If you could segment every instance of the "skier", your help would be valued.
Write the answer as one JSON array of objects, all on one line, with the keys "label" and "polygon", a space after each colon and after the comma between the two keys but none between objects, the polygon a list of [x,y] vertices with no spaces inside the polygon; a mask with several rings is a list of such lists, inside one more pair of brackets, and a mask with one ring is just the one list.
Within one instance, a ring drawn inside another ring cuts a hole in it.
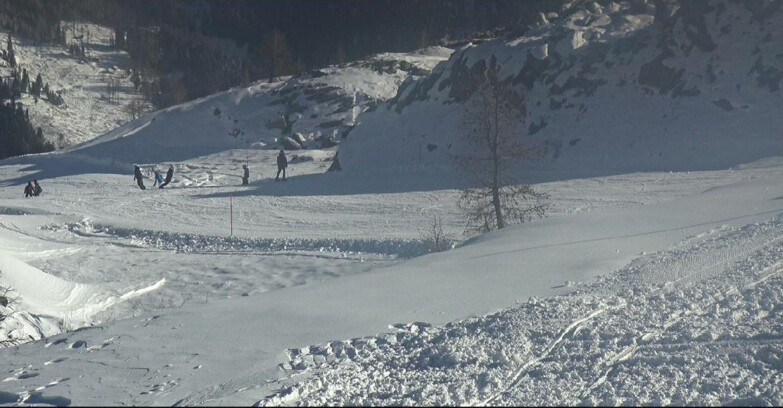
[{"label": "skier", "polygon": [[159,188],[163,188],[163,176],[157,171],[155,171],[154,174],[154,179],[153,188],[156,184],[159,185]]},{"label": "skier", "polygon": [[41,194],[42,190],[42,189],[38,183],[37,180],[34,180],[33,193],[34,196],[38,196]]},{"label": "skier", "polygon": [[242,180],[242,185],[248,185],[249,177],[249,170],[246,164],[242,164],[244,165],[242,166],[244,170]]},{"label": "skier", "polygon": [[134,174],[134,180],[138,182],[137,183],[140,189],[145,190],[146,188],[144,185],[143,181],[143,177],[141,173],[140,167],[137,165],[135,165]]},{"label": "skier", "polygon": [[162,188],[167,185],[172,181],[174,170],[173,165],[170,165],[169,170],[168,168],[166,175],[165,180],[166,181],[161,184],[160,184],[159,188]]},{"label": "skier", "polygon": [[277,174],[275,180],[275,182],[279,181],[279,177],[282,170],[283,176],[282,180],[286,182],[286,175],[287,159],[286,157],[283,149],[281,149],[278,156],[277,157],[277,163],[278,169]]},{"label": "skier", "polygon": [[34,192],[32,183],[28,181],[28,182],[24,190],[24,194],[25,198],[26,198],[30,197],[34,195]]}]

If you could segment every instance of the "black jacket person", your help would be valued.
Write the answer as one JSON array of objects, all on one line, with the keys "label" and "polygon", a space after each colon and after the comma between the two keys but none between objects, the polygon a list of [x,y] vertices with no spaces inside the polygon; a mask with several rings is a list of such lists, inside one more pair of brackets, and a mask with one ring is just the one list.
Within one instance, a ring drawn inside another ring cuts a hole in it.
[{"label": "black jacket person", "polygon": [[170,166],[166,174],[164,182],[159,186],[162,188],[167,185],[172,181],[174,170],[173,165],[170,165]]},{"label": "black jacket person", "polygon": [[140,189],[145,190],[146,188],[144,185],[143,181],[143,177],[141,173],[140,167],[137,165],[135,165],[134,174],[134,179],[137,183]]},{"label": "black jacket person", "polygon": [[287,159],[285,155],[284,150],[281,149],[277,157],[277,163],[278,169],[275,180],[277,182],[281,172],[282,170],[283,176],[282,180],[286,181],[286,177]]}]

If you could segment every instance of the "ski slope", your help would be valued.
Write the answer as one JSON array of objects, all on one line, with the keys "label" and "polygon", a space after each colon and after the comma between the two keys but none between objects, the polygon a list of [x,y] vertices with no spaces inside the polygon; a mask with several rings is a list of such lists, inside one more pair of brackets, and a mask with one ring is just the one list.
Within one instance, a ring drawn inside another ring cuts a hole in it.
[{"label": "ski slope", "polygon": [[[704,28],[711,34],[728,31],[711,54],[693,47],[692,15],[678,14],[669,34],[684,46],[665,63],[682,70],[681,92],[696,86],[702,94],[676,97],[639,83],[601,86],[595,95],[578,94],[582,85],[551,95],[550,83],[532,83],[531,122],[548,121],[536,137],[548,146],[547,155],[523,169],[525,178],[551,197],[548,217],[468,239],[461,235],[465,219],[457,205],[461,177],[452,170],[449,150],[459,151],[458,134],[460,71],[496,55],[512,58],[508,69],[526,73],[529,61],[568,51],[580,65],[597,49],[628,60],[623,72],[636,74],[661,51],[652,41],[635,54],[621,39],[653,39],[653,4],[572,2],[530,35],[449,51],[440,47],[406,55],[382,55],[352,66],[328,68],[272,84],[258,83],[152,113],[64,151],[0,160],[0,286],[11,287],[16,304],[1,307],[0,347],[0,404],[109,405],[783,405],[783,151],[777,137],[779,92],[739,74],[750,60],[729,58],[758,48],[767,74],[774,74],[773,42],[762,40],[779,26],[759,23],[752,6],[712,0]],[[288,182],[274,182],[275,158],[282,134],[278,120],[287,114],[309,149],[289,151]],[[615,72],[606,63],[592,71],[554,64],[546,74],[560,87],[581,76],[596,81]],[[456,246],[447,252],[427,253],[426,232],[437,215]],[[714,57],[729,74],[711,85],[691,62]],[[152,188],[151,175],[174,165],[174,181],[164,189]],[[736,87],[740,83],[733,112],[711,103]],[[23,185],[38,178],[44,190],[41,197],[22,198]],[[416,69],[381,75],[374,69],[409,61]],[[147,190],[138,189],[131,178],[135,162],[143,166]],[[326,173],[338,150],[345,171]],[[250,164],[250,185],[240,186],[241,164]],[[567,98],[573,107],[552,108],[548,97]],[[339,146],[318,146],[323,136],[339,138]],[[626,117],[616,112],[636,106]]]},{"label": "ski slope", "polygon": [[[685,173],[642,173],[541,184],[553,194],[554,213],[548,218],[483,236],[451,251],[409,259],[430,211],[436,209],[453,234],[462,225],[454,190],[411,191],[377,194],[307,195],[315,184],[343,185],[351,180],[346,174],[302,175],[313,162],[303,162],[286,184],[262,180],[243,188],[231,178],[204,191],[181,184],[196,172],[176,173],[171,189],[138,191],[128,175],[82,174],[47,180],[42,197],[25,200],[15,186],[2,187],[3,284],[12,275],[31,285],[17,285],[21,298],[32,298],[52,286],[91,296],[47,297],[62,310],[91,311],[92,328],[51,336],[44,340],[0,351],[9,370],[0,386],[4,402],[75,404],[401,404],[696,403],[713,404],[740,401],[779,403],[781,372],[773,369],[780,354],[779,253],[783,160],[772,159],[733,170]],[[233,193],[239,224],[233,239],[226,230],[225,203]],[[4,178],[21,171],[18,166],[4,165]],[[700,372],[699,387],[684,380]],[[47,286],[33,284],[39,276],[47,276]],[[66,330],[52,318],[52,330]],[[113,298],[111,309],[98,310]]]}]

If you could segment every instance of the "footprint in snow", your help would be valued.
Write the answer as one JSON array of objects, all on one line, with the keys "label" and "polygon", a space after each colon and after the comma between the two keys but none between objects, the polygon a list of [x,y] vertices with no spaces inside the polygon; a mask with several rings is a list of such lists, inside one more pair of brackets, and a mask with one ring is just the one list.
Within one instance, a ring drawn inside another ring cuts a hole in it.
[{"label": "footprint in snow", "polygon": [[30,372],[25,372],[17,376],[17,379],[22,380],[37,377],[39,374],[40,373]]},{"label": "footprint in snow", "polygon": [[67,377],[63,378],[57,379],[45,385],[35,388],[34,391],[42,391],[48,388],[53,387],[59,384],[69,380],[69,379],[70,378]]},{"label": "footprint in snow", "polygon": [[53,364],[62,362],[68,359],[67,357],[62,357],[54,360],[51,360],[44,363],[44,366],[47,366]]},{"label": "footprint in snow", "polygon": [[69,348],[73,349],[78,348],[83,348],[87,346],[87,345],[86,341],[82,340],[79,340],[71,344]]},{"label": "footprint in snow", "polygon": [[47,348],[53,345],[57,345],[59,344],[66,343],[68,339],[64,338],[60,339],[59,339],[53,342],[48,343],[43,347]]}]

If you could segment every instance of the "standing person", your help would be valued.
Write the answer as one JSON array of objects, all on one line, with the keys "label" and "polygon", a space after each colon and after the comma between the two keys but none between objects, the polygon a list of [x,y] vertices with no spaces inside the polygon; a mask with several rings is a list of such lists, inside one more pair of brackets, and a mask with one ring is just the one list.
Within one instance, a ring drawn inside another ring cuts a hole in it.
[{"label": "standing person", "polygon": [[159,188],[162,188],[167,185],[172,181],[174,170],[173,165],[170,165],[169,170],[168,168],[166,175],[165,180],[166,181],[161,184],[160,184]]},{"label": "standing person", "polygon": [[137,165],[135,165],[134,174],[134,180],[138,182],[137,183],[140,189],[145,190],[146,188],[144,185],[143,181],[143,177],[141,173],[140,167]]},{"label": "standing person", "polygon": [[155,171],[154,172],[154,179],[153,188],[156,184],[159,185],[159,188],[163,188],[163,177],[157,170]]},{"label": "standing person", "polygon": [[33,196],[34,192],[32,183],[28,181],[28,182],[24,190],[24,197],[27,198]]},{"label": "standing person", "polygon": [[248,185],[249,179],[249,170],[246,164],[242,164],[244,165],[242,166],[244,170],[242,180],[242,185]]},{"label": "standing person", "polygon": [[277,182],[281,172],[282,170],[283,176],[282,180],[286,182],[286,175],[287,159],[286,157],[283,149],[281,149],[277,157],[277,163],[278,169],[277,174],[275,180]]},{"label": "standing person", "polygon": [[34,180],[33,190],[33,194],[34,196],[38,196],[41,194],[42,190],[42,189],[38,183],[37,180]]}]

